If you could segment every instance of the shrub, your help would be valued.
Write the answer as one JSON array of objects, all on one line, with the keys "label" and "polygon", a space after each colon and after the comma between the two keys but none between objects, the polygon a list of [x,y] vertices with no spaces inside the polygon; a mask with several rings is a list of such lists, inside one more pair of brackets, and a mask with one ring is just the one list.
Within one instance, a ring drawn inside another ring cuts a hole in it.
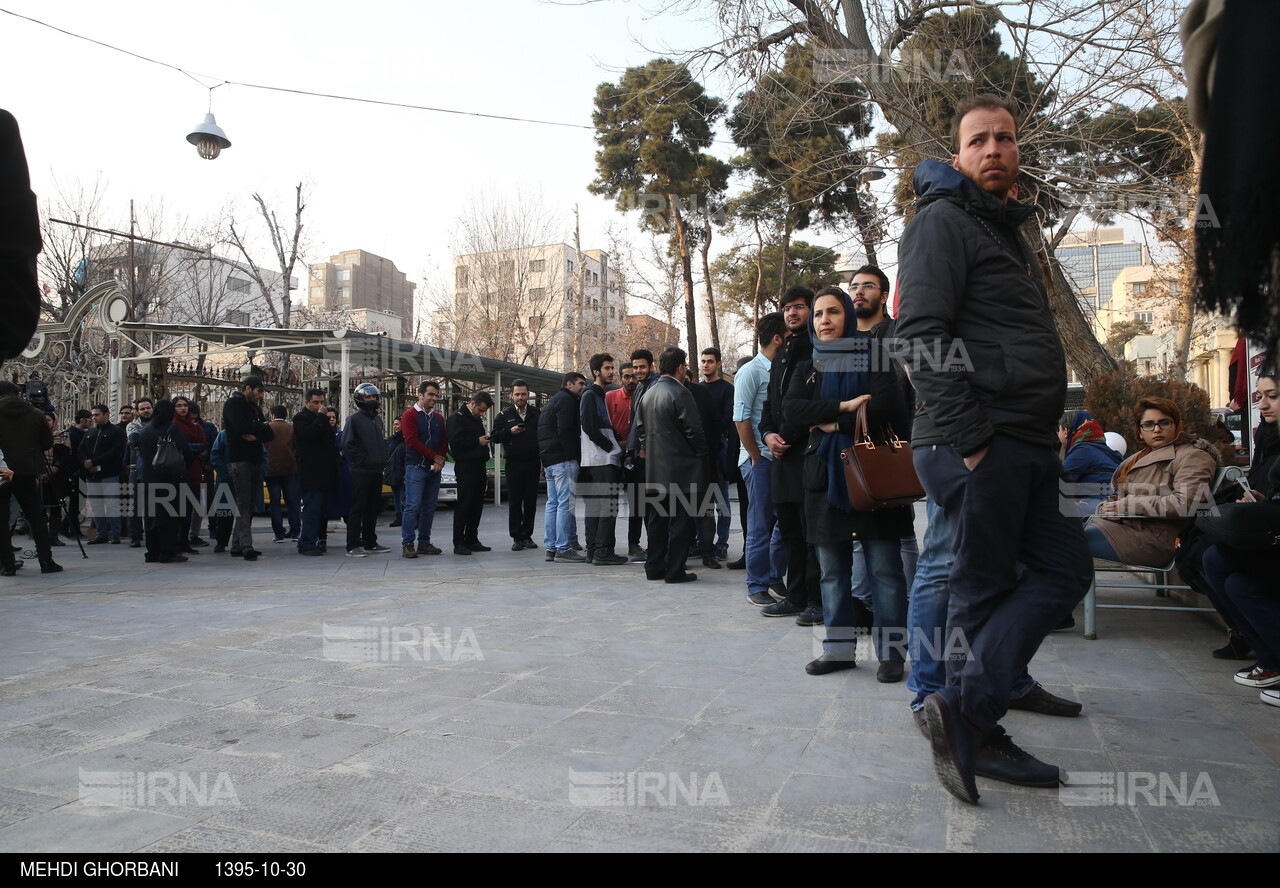
[{"label": "shrub", "polygon": [[[1134,362],[1121,361],[1117,371],[1095,375],[1090,382],[1085,398],[1085,409],[1097,419],[1105,431],[1117,432],[1125,438],[1129,446],[1128,455],[1144,447],[1134,423],[1133,408],[1142,397],[1162,397],[1173,401],[1182,409],[1184,430],[1198,437],[1215,440],[1211,432],[1214,424],[1208,394],[1197,386],[1180,378],[1164,376],[1138,376]],[[1224,466],[1232,464],[1235,458],[1226,445],[1218,445]]]}]

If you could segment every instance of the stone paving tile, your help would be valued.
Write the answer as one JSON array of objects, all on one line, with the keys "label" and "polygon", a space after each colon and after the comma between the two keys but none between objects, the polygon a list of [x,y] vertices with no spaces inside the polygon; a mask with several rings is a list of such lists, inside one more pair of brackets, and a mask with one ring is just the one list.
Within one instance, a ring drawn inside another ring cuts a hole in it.
[{"label": "stone paving tile", "polygon": [[67,853],[72,852],[131,852],[191,826],[191,820],[146,810],[80,806],[75,802],[0,829],[0,851],[13,852]]},{"label": "stone paving tile", "polygon": [[103,737],[120,737],[146,731],[201,712],[209,707],[205,704],[160,699],[153,697],[130,697],[104,705],[64,714],[50,723],[52,727],[67,730],[80,730]]},{"label": "stone paving tile", "polygon": [[[646,758],[644,754],[600,753],[527,745],[519,746],[455,783],[452,788],[460,791],[566,805],[572,805],[584,792],[590,796],[598,781],[611,779],[615,775],[636,770]],[[586,791],[580,787],[584,782],[588,784]]]},{"label": "stone paving tile", "polygon": [[430,791],[379,775],[321,772],[274,790],[256,801],[225,809],[207,820],[212,826],[266,832],[293,840],[341,847],[399,816],[405,809],[421,804]]},{"label": "stone paving tile", "polygon": [[343,760],[388,738],[390,734],[385,729],[364,725],[353,725],[319,718],[305,717],[288,725],[242,740],[236,747],[236,753],[243,755],[261,755],[304,767],[321,768]]},{"label": "stone paving tile", "polygon": [[429,733],[444,734],[455,733],[460,735],[489,739],[520,741],[526,739],[544,727],[571,715],[574,710],[570,708],[481,699],[468,702],[460,708],[447,713],[432,722]]},{"label": "stone paving tile", "polygon": [[1059,803],[1056,790],[1042,789],[1028,790],[1024,793],[1006,792],[1004,785],[980,780],[980,803],[973,808],[948,797],[949,809],[946,850],[955,851],[1051,852],[1128,853],[1154,850],[1135,809],[1120,806],[1100,807],[1075,807]]},{"label": "stone paving tile", "polygon": [[0,828],[19,822],[67,804],[66,799],[13,788],[0,786]]},{"label": "stone paving tile", "polygon": [[550,678],[537,675],[522,678],[487,695],[485,700],[559,707],[579,708],[609,692],[616,686],[612,683],[558,678]]},{"label": "stone paving tile", "polygon": [[206,823],[197,824],[168,835],[138,850],[146,853],[167,854],[227,852],[244,854],[255,853],[287,854],[292,853],[313,853],[331,850],[323,846],[296,840],[286,839],[279,836],[252,832]]},{"label": "stone paving tile", "polygon": [[407,781],[420,786],[435,787],[451,785],[510,751],[514,746],[513,742],[466,737],[457,735],[443,736],[413,732],[406,732],[360,752],[343,762],[340,767]]},{"label": "stone paving tile", "polygon": [[1156,850],[1163,853],[1182,852],[1231,853],[1247,852],[1275,853],[1280,847],[1280,822],[1273,820],[1258,820],[1230,815],[1220,815],[1209,821],[1199,808],[1144,806],[1136,807],[1137,814],[1150,836]]},{"label": "stone paving tile", "polygon": [[638,814],[599,810],[588,810],[544,849],[549,852],[607,852],[674,853],[746,850],[748,839],[740,830],[727,826],[649,818]]},{"label": "stone paving tile", "polygon": [[923,850],[944,850],[947,844],[948,816],[951,798],[937,783],[913,783],[797,774],[790,779],[780,794],[771,824],[781,829],[838,838],[854,836],[866,841]]},{"label": "stone paving tile", "polygon": [[1109,717],[1091,718],[1105,749],[1113,753],[1121,752],[1145,755],[1164,755],[1183,758],[1194,758],[1209,762],[1222,762],[1265,766],[1267,759],[1260,750],[1229,726],[1186,722],[1171,722],[1153,719],[1124,719]]},{"label": "stone paving tile", "polygon": [[709,704],[723,693],[717,689],[702,689],[671,687],[629,683],[619,686],[591,702],[587,707],[597,711],[674,718],[693,719]]},{"label": "stone paving tile", "polygon": [[578,712],[532,735],[526,742],[530,744],[579,751],[648,756],[684,727],[684,720],[659,718],[601,712]]},{"label": "stone paving tile", "polygon": [[700,717],[706,721],[758,726],[762,725],[808,729],[817,727],[833,701],[827,698],[813,697],[764,695],[743,690],[735,691],[727,690],[710,702]]},{"label": "stone paving tile", "polygon": [[541,850],[584,814],[585,809],[447,790],[418,807],[401,813],[395,820],[377,827],[367,835],[347,846],[346,850],[365,852],[440,852],[525,853]]},{"label": "stone paving tile", "polygon": [[[1170,806],[1178,804],[1180,798],[1188,799],[1199,794],[1196,790],[1210,791],[1215,800],[1202,803],[1205,812],[1246,817],[1257,820],[1280,821],[1280,772],[1269,766],[1246,766],[1190,759],[1114,754],[1111,758],[1116,770],[1131,775],[1138,774],[1167,775],[1169,789],[1156,793],[1155,797]],[[1146,802],[1148,797],[1139,795],[1133,792],[1135,805]],[[1147,782],[1137,783],[1130,778],[1131,784],[1145,786]],[[1206,782],[1200,784],[1201,774]]]},{"label": "stone paving tile", "polygon": [[[15,578],[0,598],[0,848],[27,851],[83,833],[76,850],[452,850],[635,849],[850,850],[1274,850],[1280,723],[1207,652],[1221,644],[1221,628],[1194,616],[1105,611],[1100,642],[1088,642],[1077,631],[1050,635],[1030,669],[1054,693],[1085,702],[1083,717],[1062,720],[1013,711],[1005,721],[1017,743],[1081,781],[1140,771],[1203,771],[1215,779],[1219,806],[1074,805],[1057,793],[979,780],[982,801],[975,809],[954,801],[936,784],[927,747],[907,712],[908,689],[874,681],[875,654],[864,645],[857,670],[815,678],[802,671],[820,649],[820,634],[785,620],[767,620],[742,600],[742,574],[718,570],[682,588],[643,583],[637,566],[605,570],[546,565],[539,553],[494,552],[477,559],[303,559],[275,546],[254,566],[209,556],[185,566],[195,582],[181,589],[124,547],[94,549],[93,582],[80,571]],[[240,803],[236,808],[94,812],[77,802],[80,770],[228,775]],[[467,627],[484,659],[338,661],[325,657],[325,627]],[[684,783],[709,782],[714,773],[730,804],[695,804]],[[490,509],[481,537],[502,539],[506,513]]]}]

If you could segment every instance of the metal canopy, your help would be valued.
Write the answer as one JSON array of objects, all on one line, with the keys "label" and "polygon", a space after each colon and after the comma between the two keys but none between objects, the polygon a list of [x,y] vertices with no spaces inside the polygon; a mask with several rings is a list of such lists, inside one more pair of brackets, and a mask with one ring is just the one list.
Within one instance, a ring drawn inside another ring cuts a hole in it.
[{"label": "metal canopy", "polygon": [[182,349],[182,338],[199,340],[214,348],[205,354],[246,350],[285,351],[318,360],[328,360],[381,369],[396,374],[447,378],[484,386],[495,385],[495,379],[513,380],[522,377],[535,393],[552,394],[562,387],[563,374],[555,372],[393,338],[383,335],[349,330],[256,328],[232,325],[195,325],[141,322],[123,322],[118,329],[141,349],[135,360],[182,356],[188,349]]}]

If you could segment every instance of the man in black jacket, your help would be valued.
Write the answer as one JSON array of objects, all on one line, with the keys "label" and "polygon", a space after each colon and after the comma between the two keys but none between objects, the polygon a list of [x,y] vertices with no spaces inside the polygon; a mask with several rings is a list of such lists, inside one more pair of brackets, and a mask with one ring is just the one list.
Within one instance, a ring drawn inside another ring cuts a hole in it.
[{"label": "man in black jacket", "polygon": [[547,500],[544,518],[544,544],[547,550],[546,560],[571,563],[585,562],[585,558],[572,548],[571,542],[581,450],[579,400],[586,385],[586,379],[580,372],[565,373],[563,387],[551,400],[539,418],[538,435],[540,456],[547,480]]},{"label": "man in black jacket", "polygon": [[23,398],[19,386],[4,380],[0,385],[0,451],[11,474],[6,482],[0,485],[0,576],[15,576],[17,563],[11,550],[10,503],[11,497],[16,499],[31,531],[42,573],[55,573],[63,569],[52,560],[49,532],[41,499],[40,478],[47,471],[45,452],[53,447],[52,433],[43,414]]},{"label": "man in black jacket", "polygon": [[926,699],[924,709],[938,777],[949,792],[969,804],[977,802],[976,775],[1028,786],[1057,787],[1060,773],[1016,747],[998,724],[1007,711],[1012,684],[1023,673],[1046,634],[1062,622],[1087,591],[1093,566],[1079,522],[1060,513],[1056,423],[1065,402],[1066,364],[1037,260],[1017,229],[1035,213],[1010,196],[1019,172],[1016,107],[1007,99],[981,94],[959,105],[952,122],[952,166],[926,159],[913,176],[920,209],[907,227],[900,250],[898,335],[911,346],[912,379],[919,403],[912,436],[917,471],[929,497],[943,509],[955,542],[946,638],[961,638],[966,656],[948,661],[948,685]]},{"label": "man in black jacket", "polygon": [[94,426],[86,432],[77,453],[86,481],[85,490],[93,512],[98,535],[88,544],[119,543],[122,525],[120,501],[120,477],[127,443],[125,431],[110,421],[110,410],[104,403],[92,407],[91,416]]},{"label": "man in black jacket", "polygon": [[298,551],[301,555],[318,556],[325,554],[325,547],[320,541],[324,528],[331,493],[337,483],[341,460],[339,448],[324,405],[325,392],[320,388],[307,391],[303,409],[293,417],[295,445],[302,505],[301,531],[298,538]]},{"label": "man in black jacket", "polygon": [[808,332],[808,322],[814,294],[806,288],[794,285],[786,291],[780,301],[788,335],[770,368],[768,392],[759,426],[763,441],[773,455],[771,488],[780,532],[787,557],[786,599],[762,608],[762,614],[771,617],[798,616],[807,626],[821,622],[822,603],[819,583],[820,573],[814,548],[807,543],[804,513],[802,471],[808,430],[791,440],[782,435],[782,401],[796,366],[812,359],[812,345]]},{"label": "man in black jacket", "polygon": [[0,316],[5,320],[0,326],[0,363],[21,353],[28,345],[39,321],[40,297],[37,274],[37,257],[43,247],[36,198],[30,187],[29,171],[17,123],[9,112],[0,110]]},{"label": "man in black jacket", "polygon": [[609,418],[605,396],[607,387],[612,385],[615,373],[613,357],[606,353],[597,353],[588,360],[594,383],[584,391],[580,401],[580,475],[586,512],[586,562],[602,566],[612,566],[627,563],[629,558],[615,554],[618,492],[622,474],[622,452]]},{"label": "man in black jacket", "polygon": [[518,379],[512,384],[511,395],[512,405],[495,417],[491,441],[503,445],[506,464],[506,493],[509,499],[509,531],[513,541],[512,551],[539,548],[532,538],[536,509],[538,482],[540,471],[538,440],[539,408],[529,404],[530,394],[526,380]]},{"label": "man in black jacket", "polygon": [[347,519],[347,534],[346,553],[348,557],[360,557],[388,552],[391,548],[377,544],[376,522],[380,504],[383,478],[388,456],[383,426],[379,416],[380,392],[372,383],[362,383],[353,391],[357,411],[347,418],[343,433],[343,445],[351,473],[351,504]]},{"label": "man in black jacket", "polygon": [[247,561],[255,561],[261,553],[253,548],[251,526],[256,491],[262,491],[264,442],[274,439],[274,433],[260,407],[264,394],[263,382],[259,377],[250,375],[242,381],[242,390],[233,393],[224,406],[223,427],[227,434],[227,458],[236,501],[237,511],[230,544],[230,554],[234,557],[242,557]]},{"label": "man in black jacket", "polygon": [[688,558],[701,557],[704,566],[710,569],[722,569],[713,544],[716,529],[713,491],[718,490],[720,456],[723,445],[720,408],[710,390],[700,384],[695,384],[688,375],[683,383],[693,396],[706,444],[706,452],[701,480],[697,488],[696,511],[692,522],[690,544],[702,539],[706,544],[698,551],[690,548]]},{"label": "man in black jacket", "polygon": [[447,419],[446,428],[449,450],[454,459],[458,491],[454,517],[453,538],[455,555],[466,555],[492,550],[478,540],[478,525],[481,518],[486,487],[486,464],[490,454],[490,438],[486,432],[482,418],[484,414],[494,403],[489,392],[481,391]]}]

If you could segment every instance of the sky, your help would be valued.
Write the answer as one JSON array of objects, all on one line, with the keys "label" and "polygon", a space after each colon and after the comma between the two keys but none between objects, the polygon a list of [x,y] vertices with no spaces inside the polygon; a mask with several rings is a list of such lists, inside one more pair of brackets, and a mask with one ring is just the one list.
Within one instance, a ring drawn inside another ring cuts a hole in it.
[{"label": "sky", "polygon": [[[647,22],[642,7],[623,1],[564,6],[532,0],[495,0],[482,4],[372,0],[362,3],[133,0],[110,4],[72,0],[0,0],[0,8],[190,71],[194,77],[1,13],[0,104],[19,120],[35,190],[41,199],[100,178],[106,189],[109,227],[128,227],[128,201],[163,204],[176,238],[182,219],[194,226],[230,207],[249,225],[256,191],[287,215],[292,212],[293,186],[304,182],[309,262],[349,249],[364,249],[391,259],[412,279],[422,282],[424,269],[451,267],[450,235],[460,210],[476,190],[534,190],[563,212],[569,241],[572,207],[580,208],[584,250],[603,246],[608,222],[636,225],[585,189],[594,176],[593,99],[597,84],[618,78],[622,67],[647,62],[664,42],[693,43],[698,24],[669,17]],[[230,85],[208,88],[224,80],[576,124],[587,128],[549,126],[347,102]],[[184,138],[203,118],[212,97],[212,112],[232,143],[216,160],[202,160]]]},{"label": "sky", "polygon": [[[655,57],[667,46],[686,48],[713,42],[712,25],[669,13],[651,18],[637,0],[551,3],[540,0],[493,0],[479,5],[435,0],[368,0],[362,3],[224,0],[215,4],[170,0],[124,0],[111,4],[81,0],[0,0],[0,8],[162,62],[149,62],[0,12],[0,106],[15,114],[22,131],[35,192],[43,199],[100,181],[106,192],[104,224],[127,229],[130,198],[141,207],[162,203],[168,223],[158,236],[191,241],[194,228],[229,211],[258,236],[258,260],[269,264],[270,254],[251,196],[258,192],[285,216],[292,214],[293,186],[302,181],[307,195],[304,260],[315,263],[343,250],[363,249],[390,259],[419,286],[421,308],[431,280],[447,285],[451,275],[451,233],[476,192],[535,191],[564,218],[564,241],[572,243],[572,208],[580,208],[583,249],[604,248],[610,223],[639,237],[636,214],[624,218],[609,201],[585,190],[595,173],[591,114],[597,85]],[[357,103],[240,86],[255,84],[579,125],[553,126]],[[184,138],[202,119],[212,99],[212,110],[233,145],[212,161],[202,160]],[[807,230],[802,239],[832,247],[846,238]],[[732,103],[731,84],[707,81],[707,90]],[[714,153],[726,158],[733,152],[722,124]],[[880,258],[892,278],[896,256],[890,244]],[[631,310],[656,312],[642,302]],[[719,236],[714,251],[729,245]]]}]

